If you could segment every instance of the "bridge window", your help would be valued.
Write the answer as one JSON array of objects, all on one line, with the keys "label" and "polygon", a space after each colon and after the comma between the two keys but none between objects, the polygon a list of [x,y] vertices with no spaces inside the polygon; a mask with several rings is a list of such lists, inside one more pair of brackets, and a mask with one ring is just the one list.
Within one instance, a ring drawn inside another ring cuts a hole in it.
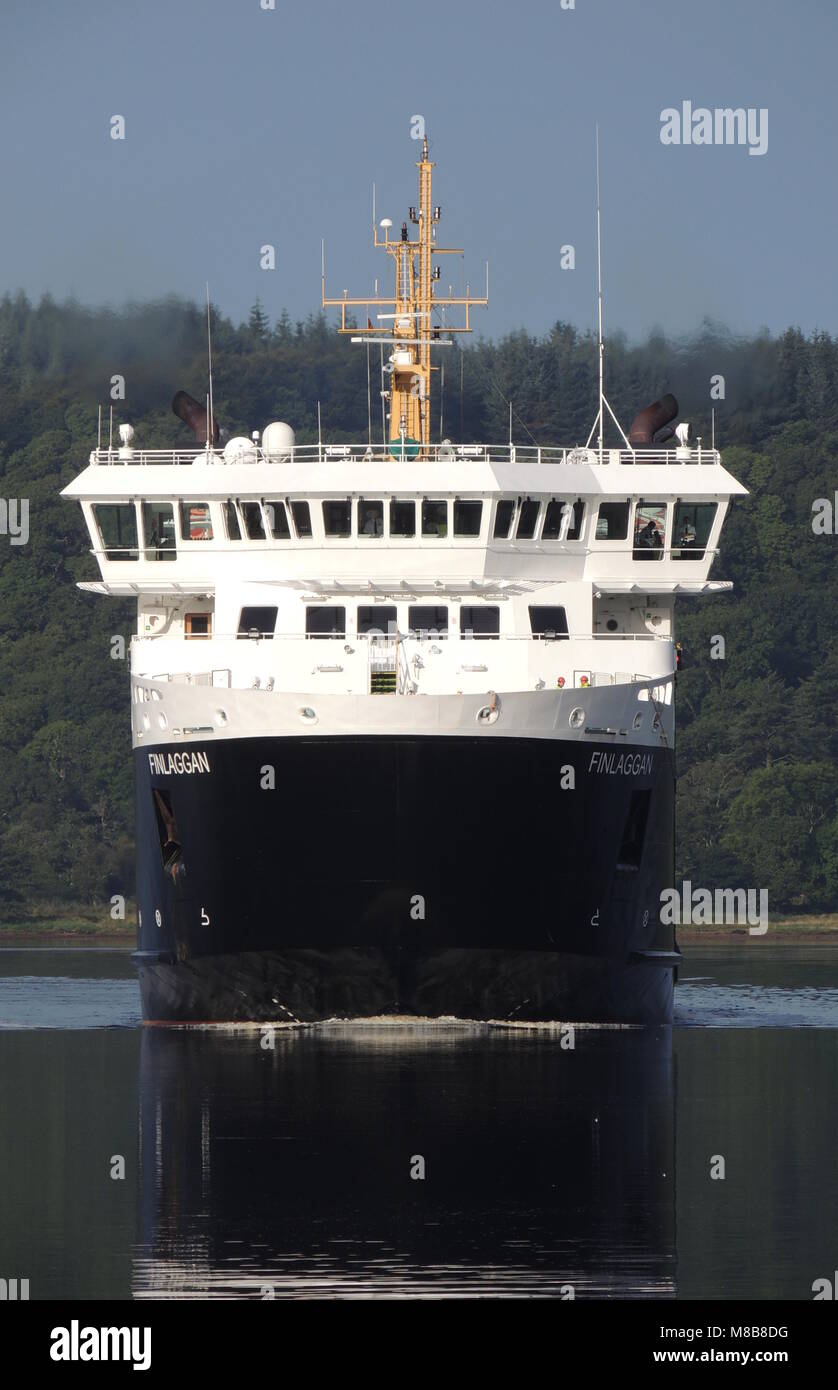
[{"label": "bridge window", "polygon": [[650,502],[640,501],[636,507],[634,526],[633,559],[644,561],[654,561],[663,559],[666,537],[666,529],[667,507],[665,502]]},{"label": "bridge window", "polygon": [[169,503],[144,502],[142,506],[143,530],[146,549],[145,556],[146,560],[174,561],[176,557],[175,527],[173,505]]},{"label": "bridge window", "polygon": [[241,609],[238,631],[237,635],[239,639],[268,637],[273,638],[275,629],[278,610],[276,606],[248,606]]},{"label": "bridge window", "polygon": [[401,537],[416,537],[416,501],[392,500],[390,504],[390,535]]},{"label": "bridge window", "polygon": [[[358,534],[362,537],[379,537],[384,535],[384,510],[383,501],[360,498],[358,502],[357,518]],[[414,526],[415,524],[415,507],[414,509]]]},{"label": "bridge window", "polygon": [[422,503],[422,536],[441,538],[446,537],[448,532],[447,516],[448,512],[448,506],[446,501],[425,499]]},{"label": "bridge window", "polygon": [[288,518],[284,502],[275,500],[265,503],[265,510],[271,535],[274,539],[290,539],[290,530]]},{"label": "bridge window", "polygon": [[540,501],[527,498],[521,505],[516,533],[516,539],[532,539],[534,535],[540,508]]},{"label": "bridge window", "polygon": [[462,606],[460,613],[460,631],[462,637],[472,637],[476,639],[488,639],[497,638],[499,634],[499,608],[495,606]]},{"label": "bridge window", "polygon": [[411,636],[421,639],[444,640],[448,634],[448,606],[422,605],[413,605],[408,608],[408,622]]},{"label": "bridge window", "polygon": [[239,524],[238,514],[234,502],[227,500],[222,505],[222,509],[224,517],[225,527],[228,539],[232,541],[237,541],[241,540],[241,532]]},{"label": "bridge window", "polygon": [[359,606],[357,612],[357,631],[359,635],[371,634],[369,633],[395,636],[397,629],[397,610],[395,605],[373,605],[369,606]]},{"label": "bridge window", "polygon": [[562,640],[568,638],[568,627],[565,607],[560,606],[546,605],[529,605],[529,613],[531,630],[534,637],[549,641],[554,640]]},{"label": "bridge window", "polygon": [[339,501],[323,501],[322,506],[325,536],[330,537],[349,537],[351,533],[351,504],[349,500],[341,500]]},{"label": "bridge window", "polygon": [[[550,540],[557,540],[561,538],[563,523],[568,527],[564,539],[569,540],[576,540],[580,538],[585,506],[581,499],[577,499],[572,505],[566,501],[553,498],[547,505],[541,539]],[[569,514],[565,520],[565,508],[570,508]]]},{"label": "bridge window", "polygon": [[253,540],[265,540],[264,524],[262,516],[260,504],[254,501],[240,502],[241,510],[248,539]]},{"label": "bridge window", "polygon": [[705,550],[715,519],[718,508],[718,503],[691,503],[679,501],[676,505],[672,541],[672,560],[704,560]]},{"label": "bridge window", "polygon": [[454,500],[454,536],[479,537],[481,528],[483,505],[482,501],[472,500]]},{"label": "bridge window", "polygon": [[310,511],[308,501],[291,501],[290,505],[295,528],[298,538],[310,538],[312,534]]},{"label": "bridge window", "polygon": [[139,559],[136,509],[133,503],[124,504],[93,504],[93,511],[107,560],[116,561],[135,560]]},{"label": "bridge window", "polygon": [[306,635],[312,638],[344,638],[346,633],[346,611],[344,606],[309,606],[306,610]]},{"label": "bridge window", "polygon": [[509,539],[515,504],[511,499],[500,499],[496,505],[493,538]]},{"label": "bridge window", "polygon": [[203,541],[212,540],[213,532],[209,504],[205,502],[181,502],[179,510],[180,514],[181,537],[182,541]]},{"label": "bridge window", "polygon": [[622,502],[601,502],[598,511],[595,536],[597,540],[623,540],[627,538],[628,532],[629,510],[629,501]]}]

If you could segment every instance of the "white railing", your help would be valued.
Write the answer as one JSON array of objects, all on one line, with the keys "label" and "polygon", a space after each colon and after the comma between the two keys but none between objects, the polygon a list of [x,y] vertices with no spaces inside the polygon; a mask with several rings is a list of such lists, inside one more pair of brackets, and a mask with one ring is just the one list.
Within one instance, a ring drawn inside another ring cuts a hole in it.
[{"label": "white railing", "polygon": [[587,641],[612,642],[669,642],[670,636],[643,632],[575,632],[551,637],[528,633],[510,634],[485,634],[453,630],[418,632],[401,630],[397,633],[375,632],[359,634],[352,632],[306,634],[277,632],[252,636],[248,633],[230,632],[214,632],[209,635],[189,636],[168,633],[157,637],[136,635],[131,636],[131,646],[144,643],[158,647],[179,646],[196,643],[236,641],[242,644],[263,645],[278,642],[307,642],[315,652],[321,646],[326,648],[333,643],[357,643],[389,641],[417,641],[428,642],[468,640],[492,643],[526,642],[536,647]]},{"label": "white railing", "polygon": [[[179,466],[204,465],[215,466],[299,463],[412,462],[407,450],[400,459],[400,444],[388,446],[359,443],[296,445],[280,452],[267,453],[255,444],[228,460],[222,451],[202,448],[152,449],[94,449],[89,456],[91,465],[142,466],[158,465]],[[475,462],[577,465],[715,465],[721,462],[719,451],[714,449],[679,447],[671,448],[603,449],[601,453],[592,448],[501,444],[454,445],[435,443],[425,447],[416,460],[451,463]]]}]

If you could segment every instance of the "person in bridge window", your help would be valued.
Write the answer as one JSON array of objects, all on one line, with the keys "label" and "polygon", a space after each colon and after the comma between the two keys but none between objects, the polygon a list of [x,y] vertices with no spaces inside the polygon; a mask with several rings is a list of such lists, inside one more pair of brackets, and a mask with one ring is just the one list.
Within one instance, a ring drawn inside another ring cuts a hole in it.
[{"label": "person in bridge window", "polygon": [[654,519],[650,518],[646,523],[638,532],[635,538],[635,544],[637,548],[652,549],[658,549],[662,548],[662,540],[657,526]]},{"label": "person in bridge window", "polygon": [[375,508],[367,508],[364,514],[364,520],[362,528],[362,534],[366,536],[378,536],[383,534],[383,517],[377,512]]},{"label": "person in bridge window", "polygon": [[694,545],[696,541],[696,530],[689,518],[685,517],[683,521],[679,538],[679,544],[681,547]]}]

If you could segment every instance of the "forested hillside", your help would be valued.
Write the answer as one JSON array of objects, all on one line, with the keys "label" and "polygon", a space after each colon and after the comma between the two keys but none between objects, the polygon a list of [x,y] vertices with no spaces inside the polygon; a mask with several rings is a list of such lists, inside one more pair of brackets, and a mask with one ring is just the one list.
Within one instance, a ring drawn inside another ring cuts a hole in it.
[{"label": "forested hillside", "polygon": [[[724,376],[725,398],[716,402],[716,432],[726,465],[751,491],[730,517],[713,577],[734,579],[734,595],[679,602],[679,631],[686,659],[678,681],[679,873],[699,886],[767,886],[772,910],[835,910],[838,905],[838,589],[835,536],[812,533],[812,503],[838,489],[838,343],[826,334],[736,339],[709,324],[691,341],[670,342],[657,333],[638,346],[612,337],[607,350],[608,399],[625,425],[646,403],[671,390],[694,429],[710,444],[710,377]],[[178,387],[202,399],[205,391],[204,320],[199,307],[176,301],[110,312],[44,300],[34,307],[21,295],[0,302],[0,497],[30,500],[30,537],[23,546],[0,534],[0,919],[38,901],[104,903],[112,893],[132,891],[132,790],[127,662],[110,659],[112,635],[132,632],[132,606],[79,593],[75,580],[98,577],[77,507],[59,500],[58,491],[82,468],[95,441],[97,402],[109,405],[111,377],[125,377],[126,400],[115,405],[115,422],[130,420],[144,446],[191,440],[169,407]],[[247,433],[277,418],[293,424],[300,442],[315,440],[318,399],[327,441],[364,437],[367,429],[366,357],[319,317],[293,325],[284,314],[274,327],[258,305],[240,327],[217,315],[214,325],[216,414],[230,433]],[[506,439],[511,398],[518,442],[584,443],[596,410],[596,342],[559,322],[543,340],[521,332],[450,354],[446,367],[444,433],[452,438]],[[725,660],[711,660],[711,636],[725,637]]]}]

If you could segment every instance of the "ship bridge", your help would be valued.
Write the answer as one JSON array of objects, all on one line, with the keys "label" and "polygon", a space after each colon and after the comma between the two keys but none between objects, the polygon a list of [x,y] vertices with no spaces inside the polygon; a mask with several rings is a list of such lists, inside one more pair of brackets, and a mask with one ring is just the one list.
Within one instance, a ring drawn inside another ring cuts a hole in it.
[{"label": "ship bridge", "polygon": [[513,442],[497,443],[432,441],[430,402],[439,353],[470,328],[470,314],[487,296],[438,294],[439,257],[450,253],[436,239],[441,210],[433,201],[427,139],[419,165],[419,199],[394,239],[389,218],[373,225],[373,244],[393,260],[394,296],[330,299],[322,279],[321,303],[340,309],[339,330],[368,348],[380,346],[382,421],[375,440],[370,393],[367,438],[298,444],[292,426],[277,420],[224,442],[213,404],[211,358],[206,407],[181,390],[172,407],[194,434],[194,447],[147,448],[127,421],[119,425],[119,447],[98,441],[83,472],[62,493],[81,504],[100,578],[80,585],[89,591],[138,600],[131,669],[137,680],[217,684],[247,690],[352,694],[497,692],[669,680],[675,668],[674,598],[731,587],[710,576],[730,502],[747,491],[724,468],[718,450],[693,442],[672,395],[640,410],[626,434],[604,397],[601,330],[599,411],[585,444],[549,445]]}]

